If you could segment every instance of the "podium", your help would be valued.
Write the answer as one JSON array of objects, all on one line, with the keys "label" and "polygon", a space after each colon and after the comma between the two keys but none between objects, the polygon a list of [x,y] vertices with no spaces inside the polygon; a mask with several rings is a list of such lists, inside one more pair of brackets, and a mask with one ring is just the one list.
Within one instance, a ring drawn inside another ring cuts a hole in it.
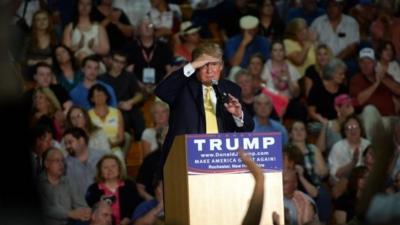
[{"label": "podium", "polygon": [[272,225],[272,212],[277,212],[280,216],[280,224],[284,224],[284,214],[282,180],[282,145],[280,133],[221,133],[219,134],[198,134],[177,136],[171,148],[164,167],[164,194],[165,220],[167,225],[241,225],[247,211],[254,187],[254,179],[240,159],[237,150],[240,148],[250,155],[253,159],[264,172],[264,201],[260,225]]}]

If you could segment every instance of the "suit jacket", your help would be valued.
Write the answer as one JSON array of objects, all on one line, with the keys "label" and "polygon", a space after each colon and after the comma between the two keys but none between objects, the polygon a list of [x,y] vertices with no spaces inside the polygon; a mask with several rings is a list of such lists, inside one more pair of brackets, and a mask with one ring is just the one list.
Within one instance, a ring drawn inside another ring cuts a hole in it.
[{"label": "suit jacket", "polygon": [[[160,82],[156,88],[155,93],[160,99],[169,104],[170,108],[169,126],[169,130],[164,143],[161,158],[161,166],[163,166],[173,142],[175,136],[185,134],[191,134],[206,133],[206,127],[202,85],[200,81],[197,81],[196,74],[192,74],[190,77],[186,77],[183,73],[183,67],[170,75]],[[254,127],[254,123],[249,113],[242,107],[244,115],[244,123],[242,127],[237,127],[232,115],[232,114],[227,111],[222,103],[217,99],[216,114],[219,132],[251,132]],[[241,90],[239,86],[232,82],[224,79],[221,79],[218,84],[218,88],[223,92],[229,93],[240,100]]]}]

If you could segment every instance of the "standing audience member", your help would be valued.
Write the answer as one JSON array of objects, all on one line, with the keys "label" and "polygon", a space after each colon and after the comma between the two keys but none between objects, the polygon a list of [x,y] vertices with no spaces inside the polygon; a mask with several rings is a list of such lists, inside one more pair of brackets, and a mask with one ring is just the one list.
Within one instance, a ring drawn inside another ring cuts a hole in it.
[{"label": "standing audience member", "polygon": [[89,56],[84,59],[82,63],[83,81],[76,86],[75,88],[70,91],[70,95],[71,99],[75,105],[79,106],[87,110],[91,108],[88,97],[88,93],[90,88],[96,84],[100,84],[105,87],[110,96],[109,100],[112,107],[117,107],[117,101],[114,90],[112,87],[102,81],[97,80],[97,75],[98,77],[100,63],[96,56]]},{"label": "standing audience member", "polygon": [[138,81],[135,75],[126,71],[125,68],[127,64],[127,59],[126,55],[121,52],[115,52],[111,54],[112,60],[111,67],[107,73],[103,74],[98,79],[109,85],[114,89],[118,103],[118,108],[122,114],[125,126],[125,131],[132,135],[133,133],[135,140],[139,140],[145,127],[143,115],[140,110],[139,106],[143,99],[143,95],[139,86]]},{"label": "standing audience member", "polygon": [[122,165],[119,159],[114,155],[104,155],[97,164],[96,181],[88,188],[85,199],[91,208],[96,202],[102,201],[109,201],[112,209],[112,213],[115,224],[124,225],[130,224],[130,218],[134,210],[141,200],[136,189],[135,183],[129,180],[125,179]]},{"label": "standing audience member", "polygon": [[58,83],[68,92],[69,92],[79,84],[83,79],[82,73],[77,66],[72,52],[67,46],[63,45],[59,45],[54,48],[53,55],[53,66],[55,70],[55,75]]},{"label": "standing audience member", "polygon": [[103,129],[93,124],[86,110],[77,106],[73,106],[70,110],[67,115],[66,122],[66,130],[73,127],[77,127],[83,129],[87,134],[89,138],[89,142],[88,147],[91,149],[101,150],[107,153],[112,153],[111,150],[110,144],[108,140],[107,136]]},{"label": "standing audience member", "polygon": [[46,224],[53,225],[76,224],[73,222],[80,222],[89,221],[91,214],[91,209],[89,208],[84,200],[83,195],[71,187],[71,181],[65,177],[65,161],[62,151],[56,148],[49,148],[43,155],[44,171],[40,176],[38,184],[40,196],[44,207],[44,215],[46,220]]},{"label": "standing audience member", "polygon": [[150,153],[155,151],[160,148],[160,144],[157,140],[157,130],[162,129],[168,129],[169,111],[169,106],[165,102],[159,101],[155,101],[151,109],[151,113],[153,118],[154,123],[154,127],[147,128],[143,131],[141,139],[142,147],[144,156],[148,155]]},{"label": "standing audience member", "polygon": [[74,127],[69,129],[64,132],[64,139],[65,147],[69,154],[66,159],[67,170],[66,175],[73,189],[76,193],[82,197],[84,197],[88,187],[92,184],[95,177],[96,171],[96,164],[104,154],[101,151],[93,149],[89,149],[88,144],[88,137],[85,131],[80,128]]},{"label": "standing audience member", "polygon": [[109,49],[109,42],[107,34],[103,26],[100,25],[94,21],[94,5],[93,0],[76,0],[77,2],[75,10],[75,14],[72,22],[65,27],[63,37],[63,43],[73,51],[76,58],[78,62],[82,62],[82,60],[88,56],[95,54],[104,55],[108,53]]},{"label": "standing audience member", "polygon": [[93,19],[101,24],[106,30],[108,38],[109,38],[110,50],[121,50],[126,44],[129,38],[132,38],[134,30],[130,23],[128,18],[124,11],[119,8],[112,7],[114,0],[101,0],[95,9],[94,7]]},{"label": "standing audience member", "polygon": [[122,151],[122,147],[124,144],[125,139],[124,136],[124,123],[123,118],[121,112],[117,108],[111,107],[108,104],[110,100],[110,96],[105,88],[100,84],[95,84],[89,91],[88,98],[92,106],[88,113],[92,123],[104,130],[108,138],[110,144],[111,150],[120,160],[126,173],[125,157]]},{"label": "standing audience member", "polygon": [[316,59],[315,52],[314,42],[316,41],[316,34],[309,29],[305,20],[301,18],[295,18],[288,23],[286,27],[285,34],[284,44],[287,58],[296,68],[300,76],[303,77],[305,73],[306,68],[311,65],[315,64]]},{"label": "standing audience member", "polygon": [[240,66],[245,69],[249,63],[250,56],[258,52],[262,54],[265,59],[269,58],[269,53],[268,51],[270,43],[266,38],[262,36],[257,34],[258,30],[259,21],[257,17],[251,16],[243,16],[240,20],[240,26],[242,30],[242,33],[234,36],[227,41],[224,54],[226,59],[229,63],[230,66]]}]

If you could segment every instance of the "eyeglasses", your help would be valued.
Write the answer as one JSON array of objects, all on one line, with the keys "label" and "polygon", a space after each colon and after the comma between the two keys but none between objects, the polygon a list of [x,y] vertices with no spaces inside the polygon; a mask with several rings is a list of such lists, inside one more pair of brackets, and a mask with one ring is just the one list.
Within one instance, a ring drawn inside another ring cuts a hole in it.
[{"label": "eyeglasses", "polygon": [[349,125],[345,127],[347,128],[346,129],[347,131],[359,129],[359,126],[357,125]]},{"label": "eyeglasses", "polygon": [[120,64],[125,64],[126,62],[126,60],[122,60],[115,58],[113,58],[113,62],[114,61]]}]

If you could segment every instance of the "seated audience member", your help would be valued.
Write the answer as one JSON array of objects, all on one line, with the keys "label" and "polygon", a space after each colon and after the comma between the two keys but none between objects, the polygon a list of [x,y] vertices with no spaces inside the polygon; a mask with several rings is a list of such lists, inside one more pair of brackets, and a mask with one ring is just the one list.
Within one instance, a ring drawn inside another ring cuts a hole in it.
[{"label": "seated audience member", "polygon": [[242,104],[242,106],[253,118],[254,114],[254,109],[253,105],[254,101],[253,77],[254,76],[250,75],[248,71],[244,69],[241,69],[234,75],[235,83],[239,85],[241,89],[241,95],[242,93],[240,100]]},{"label": "seated audience member", "polygon": [[34,90],[33,97],[33,103],[31,111],[30,126],[32,127],[38,124],[42,124],[51,127],[55,139],[59,141],[61,140],[61,136],[63,131],[65,118],[63,113],[62,113],[60,104],[51,90],[47,88],[38,88]]},{"label": "seated audience member", "polygon": [[141,85],[145,86],[149,89],[148,92],[152,93],[152,89],[171,71],[173,60],[173,53],[168,44],[155,38],[155,29],[151,21],[148,17],[144,17],[140,22],[136,34],[136,38],[132,39],[123,50],[128,57],[128,65],[134,65],[133,70],[134,73]]},{"label": "seated audience member", "polygon": [[378,15],[375,20],[370,25],[370,29],[372,42],[375,50],[381,41],[388,40],[392,42],[395,47],[395,57],[398,61],[400,58],[400,18],[396,17],[395,12],[396,7],[395,6],[395,1],[378,1]]},{"label": "seated audience member", "polygon": [[55,70],[55,75],[58,83],[68,92],[69,92],[79,84],[83,79],[82,73],[77,66],[72,52],[69,48],[64,45],[59,45],[54,48],[53,55],[53,66]]},{"label": "seated audience member", "polygon": [[79,62],[83,62],[81,61],[88,56],[96,54],[103,55],[107,54],[109,50],[109,42],[107,34],[104,27],[94,21],[93,15],[94,5],[94,0],[77,0],[75,7],[75,14],[72,22],[67,25],[64,30],[63,37],[63,44],[70,48],[74,53],[74,55]]},{"label": "seated audience member", "polygon": [[297,189],[298,181],[297,182],[296,170],[287,169],[283,171],[283,187],[285,214],[285,224],[291,225],[300,224],[305,224],[313,221],[318,220],[314,203],[311,197]]},{"label": "seated audience member", "polygon": [[155,198],[150,199],[143,202],[138,205],[134,211],[132,215],[132,217],[133,225],[140,225],[157,224],[157,222],[162,221],[163,221],[164,215],[163,192],[163,185],[162,180],[155,180],[153,184],[154,194],[155,192]]},{"label": "seated audience member", "polygon": [[103,73],[98,79],[109,85],[114,89],[118,103],[118,108],[121,112],[123,117],[125,131],[135,137],[135,140],[139,140],[145,127],[142,111],[141,113],[139,106],[143,99],[143,95],[139,86],[138,81],[135,75],[125,70],[127,63],[127,58],[125,54],[121,52],[115,52],[111,54],[112,60],[111,67],[104,75]]},{"label": "seated audience member", "polygon": [[[384,134],[387,138],[392,132],[394,123],[397,119],[394,117],[396,114],[393,98],[400,96],[400,84],[395,81],[392,76],[388,75],[383,67],[376,67],[376,64],[374,50],[370,48],[363,48],[359,54],[359,62],[360,72],[351,79],[350,86],[350,92],[351,96],[357,99],[358,107],[355,109],[359,112],[362,111],[360,117],[366,130],[366,137],[372,141],[380,134]],[[385,143],[373,143],[380,145]]]},{"label": "seated audience member", "polygon": [[311,120],[319,122],[323,124],[327,121],[337,118],[337,115],[334,106],[334,101],[335,97],[343,93],[347,93],[347,89],[345,85],[345,76],[346,66],[344,62],[337,58],[333,58],[324,67],[322,73],[322,82],[319,84],[317,83],[313,85],[311,89],[307,100],[308,106],[308,114]]},{"label": "seated audience member", "polygon": [[397,172],[394,177],[391,185],[387,188],[386,189],[386,193],[390,193],[394,194],[396,193],[400,193],[400,171],[397,171]]},{"label": "seated audience member", "polygon": [[364,166],[359,166],[352,169],[350,175],[349,180],[346,191],[342,196],[335,200],[334,204],[334,208],[333,216],[334,224],[347,224],[356,214],[356,206],[358,201],[361,197],[362,192],[365,186],[366,180],[369,174],[369,170]]},{"label": "seated audience member", "polygon": [[148,200],[154,198],[154,193],[153,184],[155,179],[157,179],[157,174],[156,173],[158,169],[161,156],[161,152],[164,141],[168,128],[166,127],[161,127],[156,129],[156,136],[158,147],[155,151],[153,151],[146,156],[143,161],[139,169],[138,174],[136,178],[136,182],[137,188],[139,194],[143,199]]},{"label": "seated audience member", "polygon": [[289,99],[296,98],[299,94],[299,87],[298,83],[297,83],[301,76],[298,72],[286,59],[284,46],[281,41],[274,41],[271,45],[271,58],[265,63],[261,78],[266,81],[266,85],[269,89],[273,90],[282,95],[285,95]]},{"label": "seated audience member", "polygon": [[321,86],[322,80],[322,71],[324,67],[328,64],[332,57],[332,52],[327,45],[323,44],[321,44],[316,47],[316,60],[315,64],[311,65],[305,70],[304,79],[304,93],[303,93],[305,98],[308,98],[309,94],[310,91],[314,84],[318,86]]},{"label": "seated audience member", "polygon": [[269,58],[269,51],[268,51],[270,43],[266,38],[262,36],[257,34],[258,30],[257,25],[258,27],[259,22],[258,18],[253,16],[243,16],[240,20],[240,26],[242,30],[242,33],[234,36],[227,41],[225,48],[224,55],[230,66],[239,66],[245,69],[249,63],[250,56],[258,52],[262,54],[265,59]]},{"label": "seated audience member", "polygon": [[261,93],[254,97],[254,108],[255,116],[253,117],[254,123],[254,128],[253,132],[280,132],[282,136],[282,144],[285,145],[288,143],[288,134],[286,128],[279,122],[275,120],[270,118],[273,108],[272,102],[269,96],[266,95],[262,93]]},{"label": "seated audience member", "polygon": [[92,184],[96,174],[96,167],[97,163],[104,154],[101,151],[93,149],[89,149],[88,144],[88,137],[85,131],[81,128],[73,127],[74,128],[67,129],[64,134],[64,139],[65,147],[69,154],[66,158],[66,162],[67,168],[66,175],[74,191],[81,196],[84,197],[88,187]]},{"label": "seated audience member", "polygon": [[334,144],[329,154],[328,160],[330,169],[330,174],[333,181],[335,182],[339,179],[344,177],[348,177],[352,169],[355,167],[363,164],[362,156],[366,148],[370,145],[370,141],[364,138],[364,132],[360,121],[357,117],[353,116],[349,116],[344,122],[342,128],[342,133],[343,139]]},{"label": "seated audience member", "polygon": [[30,139],[31,137],[31,143],[30,148],[31,146],[32,167],[33,177],[37,178],[42,171],[43,167],[43,153],[47,150],[52,147],[56,148],[60,148],[60,144],[56,141],[53,138],[52,129],[48,126],[43,124],[39,124],[35,126],[31,129]]},{"label": "seated audience member", "polygon": [[89,142],[88,147],[91,149],[101,150],[107,153],[112,153],[109,141],[107,136],[104,130],[93,123],[90,118],[86,110],[77,106],[73,106],[70,110],[67,115],[66,122],[66,128],[68,129],[74,127],[78,127],[84,130],[87,134],[89,138]]},{"label": "seated audience member", "polygon": [[32,96],[35,88],[49,88],[53,93],[60,104],[65,114],[72,105],[72,101],[71,101],[67,91],[60,85],[55,83],[55,78],[53,73],[52,68],[49,64],[42,62],[35,65],[34,74],[33,76],[35,83],[34,89],[28,91],[23,95],[24,101],[24,105],[25,103],[27,108],[32,106]]},{"label": "seated audience member", "polygon": [[258,34],[263,36],[265,37],[270,41],[281,39],[283,35],[285,27],[285,23],[282,20],[277,9],[275,4],[275,0],[262,0],[264,1],[260,1],[258,17],[260,19],[260,23],[259,27]]},{"label": "seated audience member", "polygon": [[72,188],[69,180],[65,176],[65,161],[62,151],[56,148],[49,148],[43,155],[44,171],[40,176],[38,183],[39,195],[41,197],[43,208],[43,212],[46,224],[53,225],[76,224],[73,222],[78,222],[89,221],[91,214],[91,210],[87,205],[82,195]]},{"label": "seated audience member", "polygon": [[344,1],[336,0],[328,0],[327,3],[326,14],[316,18],[311,25],[311,29],[317,34],[317,42],[325,44],[333,51],[333,55],[338,58],[344,60],[350,58],[355,54],[357,50],[357,46],[360,40],[359,26],[356,20],[350,16],[346,15],[342,13],[343,9]]},{"label": "seated audience member", "polygon": [[264,63],[265,65],[265,60],[261,53],[256,53],[251,56],[250,55],[249,63],[247,69],[249,74],[252,75],[253,84],[252,85],[253,93],[255,93],[265,87],[265,80],[263,80],[261,76],[263,71]]},{"label": "seated audience member", "polygon": [[155,30],[155,37],[160,38],[167,40],[172,37],[172,35],[178,32],[182,18],[180,7],[178,5],[169,3],[169,1],[165,0],[150,0],[151,8],[147,15],[153,23]]},{"label": "seated audience member", "polygon": [[285,97],[289,102],[284,114],[284,118],[296,119],[306,121],[307,117],[307,112],[306,108],[303,104],[299,102],[298,95],[299,97],[300,91],[298,80],[300,79],[300,75],[295,67],[290,64],[286,59],[284,45],[281,41],[274,41],[271,46],[271,59],[265,63],[261,77],[266,83],[266,87],[271,91]]},{"label": "seated audience member", "polygon": [[96,84],[91,87],[89,91],[88,98],[92,107],[88,112],[90,118],[92,123],[104,130],[108,138],[110,145],[112,153],[116,155],[120,160],[123,166],[125,172],[126,172],[125,157],[122,151],[122,147],[124,144],[125,139],[124,134],[124,123],[123,118],[121,112],[117,108],[111,107],[107,104],[110,102],[110,96],[106,89],[100,84]]},{"label": "seated audience member", "polygon": [[195,26],[191,21],[186,21],[182,23],[181,23],[180,27],[179,38],[181,43],[177,45],[175,45],[174,54],[179,60],[184,61],[191,62],[192,60],[192,53],[194,49],[198,47],[201,41],[201,38],[199,34],[200,27]]},{"label": "seated audience member", "polygon": [[92,208],[92,212],[90,221],[89,225],[111,225],[113,224],[112,209],[110,205],[110,204],[105,201],[100,201],[96,203],[95,203],[93,207]]},{"label": "seated audience member", "polygon": [[288,10],[288,14],[286,20],[286,21],[290,21],[295,18],[301,18],[305,20],[309,26],[311,25],[314,20],[318,17],[323,15],[326,12],[321,8],[319,8],[317,0],[301,0],[301,5],[298,7],[293,7]]},{"label": "seated audience member", "polygon": [[321,132],[320,136],[324,140],[319,140],[318,144],[322,148],[320,149],[330,150],[335,143],[342,139],[341,131],[343,124],[347,117],[353,115],[355,110],[354,109],[354,105],[356,104],[355,100],[351,98],[348,94],[341,94],[336,96],[334,100],[334,107],[337,114],[337,118],[330,120],[323,124],[323,127],[320,132]]},{"label": "seated audience member", "polygon": [[350,4],[346,3],[349,9],[347,13],[356,20],[359,25],[360,42],[361,46],[363,44],[370,44],[371,42],[371,26],[372,22],[376,19],[377,15],[377,8],[373,0],[355,0],[356,4],[353,6],[348,6],[352,4]]},{"label": "seated audience member", "polygon": [[88,205],[92,207],[97,202],[102,200],[110,203],[115,224],[126,225],[131,223],[130,218],[135,208],[141,201],[141,199],[137,192],[135,183],[129,180],[125,179],[122,165],[120,161],[116,156],[111,154],[112,155],[104,155],[97,164],[96,182],[89,186],[85,197]]},{"label": "seated audience member", "polygon": [[155,101],[151,109],[151,113],[153,118],[154,123],[154,127],[147,128],[143,131],[141,139],[143,151],[143,153],[145,156],[152,152],[153,152],[160,148],[160,144],[157,140],[157,130],[166,128],[167,130],[168,128],[169,110],[169,106],[165,102],[159,101]]},{"label": "seated audience member", "polygon": [[378,56],[377,66],[378,66],[389,75],[398,83],[400,83],[400,66],[395,57],[396,55],[395,47],[391,41],[383,41],[379,43],[377,50],[377,58]]},{"label": "seated audience member", "polygon": [[149,12],[151,8],[151,4],[149,0],[113,0],[113,6],[117,8],[122,9],[129,19],[131,25],[135,28],[137,27],[141,19],[146,16],[147,13]]},{"label": "seated audience member", "polygon": [[393,141],[394,154],[392,164],[391,162],[391,167],[389,171],[391,173],[390,176],[392,180],[394,180],[397,173],[400,172],[400,121],[397,121],[395,125],[394,126],[392,137]]},{"label": "seated audience member", "polygon": [[117,107],[117,102],[116,98],[115,93],[112,87],[105,83],[101,81],[97,80],[97,78],[99,71],[99,61],[97,57],[93,56],[89,56],[84,59],[82,63],[83,81],[76,86],[75,88],[70,91],[70,95],[71,99],[75,105],[79,106],[87,110],[91,108],[88,98],[88,93],[90,88],[96,84],[100,84],[104,86],[107,90],[110,96],[110,106]]},{"label": "seated audience member", "polygon": [[287,24],[286,28],[285,33],[284,45],[288,61],[296,68],[300,77],[303,77],[307,68],[311,65],[315,64],[316,59],[315,52],[314,41],[315,43],[315,33],[310,30],[307,25],[305,20],[300,18],[295,18]]},{"label": "seated audience member", "polygon": [[36,64],[40,62],[46,63],[50,65],[52,64],[52,60],[51,56],[52,52],[52,48],[57,44],[57,40],[53,28],[53,24],[50,15],[47,11],[43,10],[39,10],[34,13],[32,20],[32,25],[29,37],[26,40],[25,46],[22,47],[23,54],[25,58],[24,61],[26,66],[28,66],[28,72],[27,76],[30,77],[31,73],[30,69],[33,69]]},{"label": "seated audience member", "polygon": [[107,0],[101,0],[97,6],[97,7],[93,8],[93,19],[101,24],[105,29],[109,40],[110,50],[119,50],[126,45],[128,39],[132,37],[134,30],[130,23],[128,18],[122,9],[113,7],[113,1]]},{"label": "seated audience member", "polygon": [[[362,155],[362,162],[363,166],[367,168],[370,172],[371,171],[375,163],[375,158],[376,152],[372,147],[372,145],[368,145]],[[347,188],[349,181],[349,177],[343,177],[337,182],[335,184],[332,188],[331,193],[332,191],[332,196],[336,199],[344,194]]]}]

